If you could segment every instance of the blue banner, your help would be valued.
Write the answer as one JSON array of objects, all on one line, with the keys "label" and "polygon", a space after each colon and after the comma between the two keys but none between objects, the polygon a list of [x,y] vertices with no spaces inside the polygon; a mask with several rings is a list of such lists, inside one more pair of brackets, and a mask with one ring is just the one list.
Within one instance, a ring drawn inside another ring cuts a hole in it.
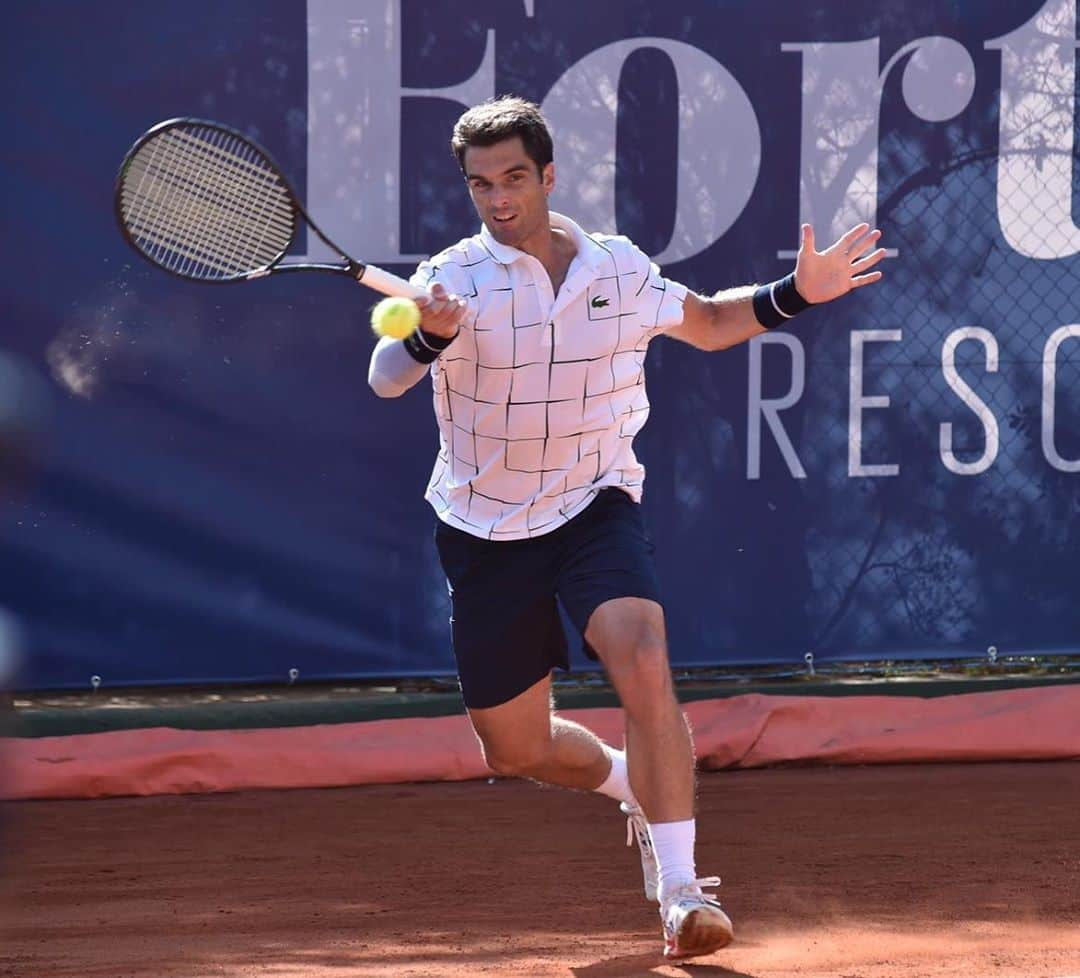
[{"label": "blue banner", "polygon": [[[644,508],[654,534],[675,664],[704,665],[910,658],[1075,651],[1080,629],[1080,250],[1075,0],[887,1],[873,5],[629,0],[307,0],[193,0],[182,7],[61,2],[15,5],[5,16],[4,324],[0,352],[35,395],[0,403],[0,451],[26,462],[4,488],[0,603],[22,623],[27,656],[17,682],[25,688],[180,683],[452,674],[446,589],[432,541],[434,518],[422,496],[437,448],[427,380],[400,400],[380,401],[366,386],[373,293],[335,276],[293,275],[242,285],[195,285],[156,271],[127,248],[116,229],[111,191],[120,159],[137,136],[158,120],[185,115],[222,121],[259,140],[283,167],[318,224],[353,254],[407,276],[419,261],[478,228],[447,140],[464,106],[509,92],[540,102],[556,138],[554,207],[589,229],[628,234],[674,278],[702,293],[779,277],[792,267],[800,222],[811,221],[822,244],[863,219],[884,230],[884,280],[731,351],[708,355],[663,338],[648,353],[651,418],[635,445],[647,469]],[[314,237],[295,252],[325,258]]]}]

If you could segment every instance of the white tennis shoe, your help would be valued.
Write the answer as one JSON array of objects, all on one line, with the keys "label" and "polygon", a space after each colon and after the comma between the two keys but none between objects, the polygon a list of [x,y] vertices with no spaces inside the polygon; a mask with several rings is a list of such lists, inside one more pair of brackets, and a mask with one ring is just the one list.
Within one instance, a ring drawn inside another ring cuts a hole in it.
[{"label": "white tennis shoe", "polygon": [[715,898],[704,893],[702,888],[712,888],[720,885],[720,877],[705,877],[679,887],[662,905],[660,911],[665,937],[665,957],[676,959],[707,955],[728,945],[734,938],[733,924]]},{"label": "white tennis shoe", "polygon": [[627,816],[627,847],[631,846],[636,840],[641,860],[645,896],[647,900],[654,902],[658,899],[658,868],[646,819],[641,809],[635,805],[624,802],[620,804],[620,811]]}]

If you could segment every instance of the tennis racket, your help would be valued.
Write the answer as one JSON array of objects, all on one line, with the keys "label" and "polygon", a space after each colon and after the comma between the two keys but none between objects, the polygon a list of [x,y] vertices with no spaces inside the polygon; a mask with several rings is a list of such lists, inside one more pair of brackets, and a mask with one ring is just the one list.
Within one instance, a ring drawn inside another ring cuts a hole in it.
[{"label": "tennis racket", "polygon": [[[347,275],[382,294],[417,299],[427,294],[393,274],[350,257],[315,225],[275,162],[258,144],[224,125],[196,119],[180,118],[158,123],[139,138],[124,157],[115,185],[115,211],[124,237],[137,252],[153,264],[177,276],[203,282],[247,281],[282,272],[319,271]],[[290,262],[283,260],[303,221],[341,260],[337,263]]]}]

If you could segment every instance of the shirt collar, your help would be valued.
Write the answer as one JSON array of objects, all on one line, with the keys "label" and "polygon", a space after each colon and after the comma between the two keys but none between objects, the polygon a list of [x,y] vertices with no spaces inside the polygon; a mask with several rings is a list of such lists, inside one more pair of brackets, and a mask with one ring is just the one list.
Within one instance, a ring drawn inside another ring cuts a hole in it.
[{"label": "shirt collar", "polygon": [[[551,211],[549,217],[551,227],[562,230],[569,234],[574,241],[577,251],[577,257],[595,270],[599,270],[609,253],[588,235],[573,221],[564,215]],[[480,233],[481,242],[498,263],[508,265],[527,254],[516,247],[501,244],[492,235],[486,225],[482,225]]]}]

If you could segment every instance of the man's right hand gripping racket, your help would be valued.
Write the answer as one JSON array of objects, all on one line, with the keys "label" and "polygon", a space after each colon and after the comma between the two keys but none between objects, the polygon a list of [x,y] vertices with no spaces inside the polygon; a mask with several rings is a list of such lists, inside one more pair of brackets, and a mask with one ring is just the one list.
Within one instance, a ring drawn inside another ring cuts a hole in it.
[{"label": "man's right hand gripping racket", "polygon": [[[244,281],[282,272],[323,271],[346,275],[385,295],[419,299],[427,294],[403,279],[351,257],[326,237],[309,217],[277,165],[261,147],[234,130],[213,122],[182,118],[161,122],[142,135],[125,156],[115,184],[115,209],[124,236],[137,252],[154,264],[175,275],[203,282]],[[340,263],[287,262],[283,260],[303,220],[323,242],[340,255]]]}]

